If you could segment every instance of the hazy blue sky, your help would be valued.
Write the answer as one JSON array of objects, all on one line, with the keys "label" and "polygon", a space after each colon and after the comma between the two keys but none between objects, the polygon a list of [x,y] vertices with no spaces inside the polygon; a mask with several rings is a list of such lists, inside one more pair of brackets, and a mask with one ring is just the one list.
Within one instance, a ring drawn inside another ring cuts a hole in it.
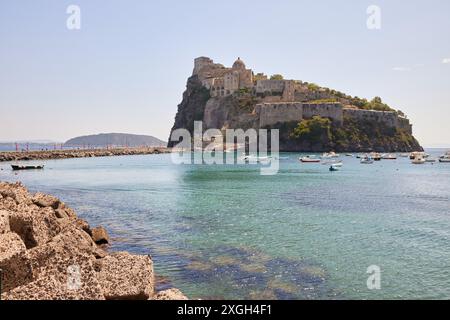
[{"label": "hazy blue sky", "polygon": [[[229,66],[239,55],[254,72],[276,73],[340,90],[350,94],[369,98],[378,95],[391,105],[404,111],[413,122],[415,135],[423,145],[450,145],[450,0],[410,1],[399,0],[379,1],[331,1],[262,1],[105,1],[96,0],[46,1],[42,0],[14,1],[0,0],[0,140],[49,139],[63,141],[76,135],[106,132],[122,132],[148,134],[167,139],[187,78],[191,74],[195,57],[204,55]],[[366,8],[374,3],[382,9],[381,30],[368,30]],[[81,30],[66,29],[67,7],[70,3],[81,7]]]}]

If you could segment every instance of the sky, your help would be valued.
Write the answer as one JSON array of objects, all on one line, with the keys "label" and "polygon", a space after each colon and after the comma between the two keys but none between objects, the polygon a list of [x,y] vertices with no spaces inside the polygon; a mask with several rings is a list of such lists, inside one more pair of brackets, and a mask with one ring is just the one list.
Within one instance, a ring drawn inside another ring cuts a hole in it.
[{"label": "sky", "polygon": [[[267,1],[263,0],[225,1],[181,0],[177,1],[59,0],[0,0],[0,141],[49,140],[63,142],[75,136],[105,132],[148,134],[167,140],[187,79],[192,73],[194,57],[209,56],[216,62],[229,66],[239,57],[255,72],[270,74],[281,73],[286,78],[312,82],[356,96],[368,98],[379,96],[391,106],[406,113],[413,124],[413,133],[422,145],[430,147],[450,147],[450,1],[446,0],[379,0],[314,1],[294,0]],[[381,14],[380,29],[369,29],[367,8],[372,5],[379,6]],[[66,11],[71,4],[80,7],[80,29],[67,29],[67,20],[71,16]]]}]

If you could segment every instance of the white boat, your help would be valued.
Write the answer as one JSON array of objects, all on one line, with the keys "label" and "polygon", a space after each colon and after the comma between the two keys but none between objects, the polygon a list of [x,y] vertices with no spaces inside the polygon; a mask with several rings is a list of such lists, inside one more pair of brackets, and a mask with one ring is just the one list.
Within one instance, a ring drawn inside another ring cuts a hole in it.
[{"label": "white boat", "polygon": [[425,152],[414,152],[410,153],[410,156],[409,156],[411,160],[413,160],[417,157],[420,156],[424,158],[425,158]]},{"label": "white boat", "polygon": [[426,159],[425,159],[427,163],[433,163],[437,162],[437,160],[433,158],[428,158]]},{"label": "white boat", "polygon": [[338,158],[339,156],[339,155],[332,151],[332,152],[327,153],[323,153],[322,157],[323,159],[330,158]]},{"label": "white boat", "polygon": [[408,158],[409,156],[409,154],[407,153],[404,153],[400,154],[400,157],[404,158]]},{"label": "white boat", "polygon": [[338,160],[330,160],[322,162],[322,165],[326,165],[341,166],[343,165],[343,162]]},{"label": "white boat", "polygon": [[348,153],[347,152],[346,157],[352,157],[355,155]]},{"label": "white boat", "polygon": [[444,163],[450,163],[450,151],[447,151],[446,153],[439,158],[439,162]]},{"label": "white boat", "polygon": [[426,160],[423,155],[419,154],[420,155],[416,155],[416,157],[412,160],[412,164],[425,164],[426,162]]},{"label": "white boat", "polygon": [[322,161],[314,156],[304,156],[306,157],[302,157],[298,159],[303,163],[319,163]]},{"label": "white boat", "polygon": [[272,158],[268,157],[262,157],[250,155],[247,155],[243,157],[243,160],[247,162],[266,162],[270,160]]},{"label": "white boat", "polygon": [[394,154],[384,154],[382,157],[383,160],[396,160],[397,158],[398,157]]},{"label": "white boat", "polygon": [[360,161],[361,164],[373,164],[374,162],[374,161],[371,157],[366,155],[367,156],[363,156]]}]

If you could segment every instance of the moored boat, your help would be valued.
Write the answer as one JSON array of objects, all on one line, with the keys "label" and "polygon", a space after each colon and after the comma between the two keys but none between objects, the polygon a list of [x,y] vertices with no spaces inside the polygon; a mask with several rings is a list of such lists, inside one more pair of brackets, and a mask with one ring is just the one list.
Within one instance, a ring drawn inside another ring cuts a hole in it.
[{"label": "moored boat", "polygon": [[328,153],[323,153],[322,158],[326,159],[327,158],[338,158],[339,156],[339,155],[332,151]]},{"label": "moored boat", "polygon": [[419,154],[412,160],[412,164],[422,164],[426,163],[426,160],[423,155]]},{"label": "moored boat", "polygon": [[382,156],[382,159],[385,160],[396,160],[397,158],[398,157],[394,154],[386,154]]},{"label": "moored boat", "polygon": [[36,170],[43,169],[44,167],[44,165],[11,165],[12,169],[12,170],[16,171],[21,170]]},{"label": "moored boat", "polygon": [[301,157],[299,160],[303,163],[319,163],[322,161],[314,156],[304,156],[306,157]]},{"label": "moored boat", "polygon": [[373,164],[374,161],[370,156],[366,155],[367,156],[363,156],[360,161],[361,164]]}]

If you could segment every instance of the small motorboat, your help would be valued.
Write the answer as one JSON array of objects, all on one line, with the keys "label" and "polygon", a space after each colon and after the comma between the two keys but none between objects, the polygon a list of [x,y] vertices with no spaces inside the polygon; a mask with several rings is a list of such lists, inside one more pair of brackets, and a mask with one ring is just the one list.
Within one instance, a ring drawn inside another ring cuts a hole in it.
[{"label": "small motorboat", "polygon": [[442,156],[439,160],[440,163],[450,163],[450,155],[444,155],[446,156]]},{"label": "small motorboat", "polygon": [[416,157],[412,160],[412,164],[424,164],[426,163],[426,159],[422,156],[424,155],[416,155]]},{"label": "small motorboat", "polygon": [[307,156],[305,157],[301,157],[299,160],[303,163],[319,163],[322,161],[314,156]]},{"label": "small motorboat", "polygon": [[377,153],[371,153],[370,156],[374,161],[381,161],[382,157],[381,154]]},{"label": "small motorboat", "polygon": [[400,154],[400,157],[404,158],[408,158],[409,156],[409,154],[407,153],[404,153]]},{"label": "small motorboat", "polygon": [[21,170],[35,170],[44,169],[44,165],[11,165],[12,169],[12,170],[16,171]]},{"label": "small motorboat", "polygon": [[338,158],[339,156],[339,155],[332,151],[332,152],[327,153],[323,153],[322,157],[323,159],[332,158]]},{"label": "small motorboat", "polygon": [[334,160],[329,160],[321,163],[323,164],[321,165],[330,165],[338,167],[342,167],[343,166],[343,162],[342,161]]},{"label": "small motorboat", "polygon": [[437,162],[437,160],[433,158],[427,158],[425,159],[427,163],[433,163]]},{"label": "small motorboat", "polygon": [[349,157],[353,157],[354,155],[350,153],[348,153],[344,156]]},{"label": "small motorboat", "polygon": [[397,158],[398,157],[394,154],[386,154],[382,156],[382,159],[385,160],[396,160]]},{"label": "small motorboat", "polygon": [[419,152],[415,151],[417,152],[412,152],[409,157],[410,157],[410,160],[414,160],[416,157],[421,156],[423,158],[425,158],[425,152]]},{"label": "small motorboat", "polygon": [[333,172],[336,171],[340,171],[338,170],[342,167],[340,166],[332,165],[329,167],[329,171]]},{"label": "small motorboat", "polygon": [[373,164],[374,162],[374,160],[369,156],[365,156],[361,158],[360,163],[363,164]]}]

